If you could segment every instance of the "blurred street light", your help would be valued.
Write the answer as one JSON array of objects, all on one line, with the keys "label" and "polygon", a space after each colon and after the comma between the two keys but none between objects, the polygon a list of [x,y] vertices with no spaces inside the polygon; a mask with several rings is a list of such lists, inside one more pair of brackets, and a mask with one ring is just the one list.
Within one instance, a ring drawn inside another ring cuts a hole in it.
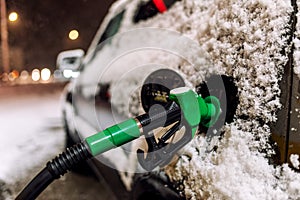
[{"label": "blurred street light", "polygon": [[69,39],[74,40],[76,40],[79,36],[79,32],[76,30],[71,30],[69,33]]},{"label": "blurred street light", "polygon": [[25,70],[23,70],[20,74],[20,79],[23,81],[27,80],[29,76],[29,73]]},{"label": "blurred street light", "polygon": [[51,76],[51,71],[47,68],[45,68],[41,70],[41,79],[44,81],[48,81],[49,80]]},{"label": "blurred street light", "polygon": [[68,79],[72,77],[72,70],[69,70],[67,69],[63,71],[63,76]]},{"label": "blurred street light", "polygon": [[15,79],[19,77],[19,72],[17,70],[13,70],[11,73],[13,78]]},{"label": "blurred street light", "polygon": [[19,72],[16,70],[14,70],[8,74],[8,77],[9,81],[15,81],[19,76]]},{"label": "blurred street light", "polygon": [[16,12],[12,12],[10,13],[8,18],[10,22],[14,22],[17,21],[18,17],[18,14]]},{"label": "blurred street light", "polygon": [[40,79],[40,73],[39,69],[34,69],[32,72],[31,77],[32,75],[32,80],[35,81],[39,81]]}]

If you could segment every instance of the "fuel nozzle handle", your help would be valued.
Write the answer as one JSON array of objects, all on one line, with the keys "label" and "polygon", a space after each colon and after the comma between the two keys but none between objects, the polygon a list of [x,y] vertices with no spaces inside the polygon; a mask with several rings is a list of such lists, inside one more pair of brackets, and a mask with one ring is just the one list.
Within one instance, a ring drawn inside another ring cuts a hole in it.
[{"label": "fuel nozzle handle", "polygon": [[208,127],[212,126],[217,120],[220,114],[220,105],[219,101],[216,97],[212,96],[207,97],[204,99],[192,90],[186,87],[172,89],[169,96],[170,101],[168,105],[163,109],[153,111],[130,119],[110,127],[100,132],[85,139],[85,141],[92,155],[95,156],[111,149],[122,145],[140,137],[144,132],[148,132],[159,127],[164,127],[181,120],[184,119],[190,127],[192,131],[192,138],[195,134],[199,124]]},{"label": "fuel nozzle handle", "polygon": [[177,88],[170,91],[169,99],[174,101],[179,104],[183,114],[183,117],[191,128],[192,130],[192,136],[194,137],[195,134],[199,125],[200,124],[208,128],[214,125],[218,119],[220,115],[221,110],[220,106],[220,102],[218,98],[214,96],[209,96],[204,99],[199,95],[190,89],[186,87],[180,87],[182,88]]},{"label": "fuel nozzle handle", "polygon": [[[200,124],[207,127],[212,126],[218,118],[220,111],[220,105],[218,99],[214,97],[209,97],[204,99],[200,96],[188,88],[184,87],[182,88],[178,88],[170,91],[169,99],[175,106],[171,106],[177,110],[181,110],[175,114],[177,115],[171,115],[173,120],[166,120],[166,125],[170,122],[174,123],[160,138],[156,138],[152,131],[144,135],[148,146],[148,150],[147,154],[143,149],[137,149],[137,157],[140,165],[147,171],[151,171],[158,166],[163,167],[169,163],[181,148],[191,141],[195,134],[199,125]],[[185,127],[184,133],[181,137],[176,139],[176,134],[183,127]]]}]

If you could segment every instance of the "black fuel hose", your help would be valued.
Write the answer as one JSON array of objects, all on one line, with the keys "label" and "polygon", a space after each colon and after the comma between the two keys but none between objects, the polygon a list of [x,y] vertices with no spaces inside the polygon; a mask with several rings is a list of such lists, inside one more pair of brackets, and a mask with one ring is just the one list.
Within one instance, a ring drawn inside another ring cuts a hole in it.
[{"label": "black fuel hose", "polygon": [[88,148],[85,143],[81,142],[69,148],[64,152],[60,154],[52,160],[47,163],[45,168],[38,174],[35,177],[21,192],[16,198],[16,200],[32,200],[37,198],[54,180],[59,178],[64,175],[68,171],[69,171],[76,165],[80,162],[84,161],[92,157],[92,156],[88,150]]}]

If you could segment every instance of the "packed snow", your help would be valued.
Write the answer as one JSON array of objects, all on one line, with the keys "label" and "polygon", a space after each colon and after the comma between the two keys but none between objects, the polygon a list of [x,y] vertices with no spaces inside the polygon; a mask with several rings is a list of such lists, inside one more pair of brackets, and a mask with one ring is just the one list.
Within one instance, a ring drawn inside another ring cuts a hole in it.
[{"label": "packed snow", "polygon": [[[300,19],[300,14],[298,11],[296,14],[297,19],[296,28],[295,37],[293,42],[294,42],[295,49],[294,54],[294,73],[298,75],[300,78]],[[299,9],[300,3],[300,1],[297,0],[296,2],[297,4],[298,9]]]},{"label": "packed snow", "polygon": [[299,155],[297,154],[291,154],[290,159],[291,162],[294,168],[299,169],[300,162],[299,161]]},{"label": "packed snow", "polygon": [[[206,151],[207,143],[206,139],[200,134],[186,147],[177,162],[162,169],[176,185],[180,183],[177,189],[188,199],[300,199],[300,174],[297,173],[286,164],[275,166],[269,164],[269,158],[275,153],[268,140],[271,133],[269,123],[277,121],[276,112],[282,107],[279,99],[280,91],[279,84],[283,71],[283,66],[288,62],[288,55],[292,46],[289,42],[291,26],[290,22],[293,9],[290,1],[272,0],[243,0],[239,1],[231,0],[208,0],[204,1],[190,0],[183,0],[178,2],[167,12],[156,16],[149,20],[135,25],[131,22],[133,11],[141,1],[133,0],[129,4],[128,9],[122,29],[126,30],[131,28],[154,27],[175,30],[196,41],[210,56],[213,67],[201,66],[191,66],[189,62],[173,63],[179,60],[169,60],[169,66],[177,70],[195,87],[204,77],[208,77],[212,74],[225,74],[234,77],[235,83],[238,87],[239,98],[240,102],[233,122],[224,126],[224,134],[219,143],[216,151]],[[295,73],[300,73],[298,54],[296,50],[296,64],[294,69]],[[291,161],[298,167],[298,156],[292,156]],[[294,42],[296,49],[300,50],[300,41],[296,38]],[[156,57],[156,62],[165,61],[166,57],[162,58]],[[123,111],[128,113],[128,108]]]}]

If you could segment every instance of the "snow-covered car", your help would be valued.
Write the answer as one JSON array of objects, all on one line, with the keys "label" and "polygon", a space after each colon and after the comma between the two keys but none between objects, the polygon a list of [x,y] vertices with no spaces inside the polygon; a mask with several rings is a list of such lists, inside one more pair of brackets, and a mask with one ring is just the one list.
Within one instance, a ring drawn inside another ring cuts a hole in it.
[{"label": "snow-covered car", "polygon": [[[118,199],[178,199],[182,198],[193,199],[274,199],[279,197],[300,198],[299,191],[289,182],[300,183],[300,176],[286,165],[280,164],[288,161],[291,154],[291,163],[297,168],[300,139],[299,134],[299,118],[300,114],[299,101],[299,78],[292,70],[293,63],[297,65],[297,56],[293,57],[292,43],[295,28],[293,6],[290,2],[275,0],[270,1],[260,0],[247,1],[209,0],[204,1],[190,0],[118,0],[111,8],[91,44],[79,68],[81,74],[69,84],[64,93],[63,113],[67,137],[67,145],[71,145],[95,133],[132,116],[136,116],[148,109],[146,103],[153,104],[151,96],[140,95],[144,83],[164,83],[168,89],[185,86],[195,89],[204,96],[206,85],[210,92],[222,93],[220,97],[225,99],[222,109],[223,115],[219,126],[208,130],[201,130],[193,140],[185,146],[175,160],[164,167],[158,167],[150,173],[142,168],[135,153],[143,144],[143,140],[138,140],[105,153],[89,161],[89,165],[100,179],[104,179]],[[165,95],[163,90],[155,96],[164,99]],[[213,137],[207,137],[209,132]]]},{"label": "snow-covered car", "polygon": [[64,51],[59,53],[57,57],[56,64],[56,66],[57,70],[55,71],[54,78],[58,81],[66,81],[72,78],[76,78],[78,75],[78,71],[80,64],[81,66],[82,59],[84,55],[84,51],[81,49],[73,49],[75,50]]}]

